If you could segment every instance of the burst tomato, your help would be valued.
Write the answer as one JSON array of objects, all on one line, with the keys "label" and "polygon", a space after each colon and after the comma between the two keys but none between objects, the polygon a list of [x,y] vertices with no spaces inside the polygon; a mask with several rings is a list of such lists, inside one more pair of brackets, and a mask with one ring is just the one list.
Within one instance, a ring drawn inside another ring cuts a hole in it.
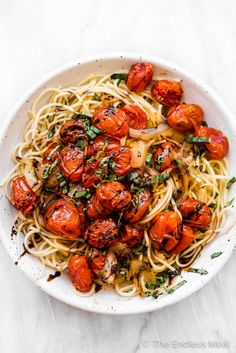
[{"label": "burst tomato", "polygon": [[128,208],[128,209],[124,214],[124,219],[131,224],[138,222],[143,217],[147,210],[151,202],[151,195],[150,191],[146,190],[139,192],[137,196],[135,197],[133,201]]},{"label": "burst tomato", "polygon": [[126,225],[124,228],[124,229],[120,238],[119,237],[119,242],[127,244],[127,246],[132,247],[139,245],[142,241],[144,237],[144,232],[143,228],[139,227],[129,226],[131,225]]},{"label": "burst tomato", "polygon": [[87,292],[91,289],[94,279],[93,273],[89,267],[88,261],[85,256],[79,255],[73,255],[70,260],[68,264],[69,275],[71,280],[73,284],[76,289],[82,292]]},{"label": "burst tomato", "polygon": [[178,105],[180,102],[183,92],[180,83],[176,82],[177,81],[163,80],[159,80],[152,86],[151,93],[153,98],[158,102],[169,107],[171,106]]},{"label": "burst tomato", "polygon": [[100,249],[110,246],[118,237],[119,236],[117,224],[110,218],[106,218],[108,219],[103,219],[95,220],[95,222],[89,226],[84,234],[84,237],[87,243],[91,246]]},{"label": "burst tomato", "polygon": [[127,86],[131,91],[140,92],[145,90],[150,83],[151,83],[154,71],[154,68],[152,64],[147,62],[138,62],[140,63],[133,64],[130,69],[128,73],[127,82]]},{"label": "burst tomato", "polygon": [[103,131],[105,135],[111,136],[119,138],[126,136],[128,133],[129,127],[128,123],[128,119],[124,111],[121,109],[109,106],[110,107],[102,107],[97,109],[93,118],[93,124],[99,129]]},{"label": "burst tomato", "polygon": [[130,192],[126,190],[124,186],[119,182],[115,181],[110,181],[112,182],[106,182],[102,183],[102,185],[97,188],[96,192],[96,196],[98,201],[104,208],[104,209],[113,210],[119,210],[127,206],[130,202],[132,198]]},{"label": "burst tomato", "polygon": [[61,157],[60,166],[59,164],[62,173],[66,178],[73,182],[80,182],[82,178],[82,175],[84,167],[84,163],[85,159],[82,151],[77,147],[73,145],[68,145],[63,148],[61,152]]},{"label": "burst tomato", "polygon": [[14,179],[13,178],[11,189],[12,187],[12,193],[11,200],[12,204],[16,209],[20,211],[25,215],[27,215],[31,213],[37,206],[36,198],[37,199],[36,193],[35,193],[30,187],[27,183],[24,177],[19,176]]},{"label": "burst tomato", "polygon": [[82,120],[78,119],[73,119],[66,121],[60,128],[60,136],[64,143],[74,143],[78,141],[79,140],[84,140],[85,138],[84,126]]},{"label": "burst tomato", "polygon": [[203,202],[199,200],[188,198],[184,200],[178,206],[184,220],[186,222],[191,226],[200,228],[204,228],[203,229],[208,227],[211,221],[212,217],[212,213],[210,208]]},{"label": "burst tomato", "polygon": [[146,112],[137,106],[135,105],[125,105],[122,109],[126,114],[128,118],[129,122],[129,126],[134,129],[145,129],[147,125],[147,122],[148,118]]},{"label": "burst tomato", "polygon": [[158,146],[157,149],[154,154],[154,160],[157,166],[157,169],[162,172],[163,171],[171,165],[174,159],[173,154],[172,152],[176,152],[180,149],[174,143],[170,142],[165,142]]},{"label": "burst tomato", "polygon": [[201,108],[197,105],[195,104],[181,104],[177,106],[172,108],[168,113],[167,118],[168,125],[177,131],[181,133],[193,132],[196,129],[200,126],[203,120],[203,112]]},{"label": "burst tomato", "polygon": [[227,137],[219,130],[213,129],[215,128],[210,128],[201,126],[201,127],[196,130],[196,136],[201,137],[205,137],[209,138],[209,142],[207,143],[203,143],[207,151],[207,156],[212,159],[220,159],[224,158],[226,154],[227,154],[229,149],[229,145]]}]

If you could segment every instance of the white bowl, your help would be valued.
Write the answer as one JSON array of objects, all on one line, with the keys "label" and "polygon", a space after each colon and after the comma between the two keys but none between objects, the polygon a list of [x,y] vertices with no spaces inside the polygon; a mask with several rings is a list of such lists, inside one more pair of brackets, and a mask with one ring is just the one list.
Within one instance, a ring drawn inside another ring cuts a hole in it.
[{"label": "white bowl", "polygon": [[[92,72],[102,72],[107,73],[129,68],[131,64],[140,61],[148,61],[155,65],[156,73],[165,73],[172,78],[181,78],[184,91],[184,101],[190,103],[197,103],[203,108],[206,120],[210,126],[222,129],[229,139],[231,148],[228,156],[231,176],[236,174],[235,156],[233,156],[233,148],[236,144],[236,126],[234,117],[216,93],[200,80],[176,65],[159,58],[136,54],[115,54],[99,55],[82,59],[64,66],[49,74],[28,92],[26,96],[19,101],[8,117],[3,123],[5,126],[1,128],[0,160],[1,164],[0,179],[4,178],[13,165],[10,157],[13,147],[22,140],[22,133],[27,120],[27,114],[35,99],[44,88],[72,85]],[[172,294],[155,299],[150,297],[145,299],[138,297],[127,299],[119,296],[113,291],[101,291],[91,297],[82,298],[77,295],[66,274],[50,282],[46,282],[49,273],[55,272],[48,268],[42,278],[42,268],[39,261],[31,255],[25,255],[19,260],[17,254],[22,252],[22,244],[17,244],[14,235],[11,239],[11,230],[16,212],[2,194],[1,189],[0,202],[0,231],[3,244],[14,262],[18,261],[17,268],[19,268],[41,288],[50,295],[70,305],[86,310],[99,313],[116,314],[132,314],[152,311],[177,302],[193,293],[203,286],[219,271],[229,258],[236,243],[236,239],[233,229],[226,234],[219,234],[214,241],[203,250],[199,259],[195,262],[194,267],[203,268],[208,271],[208,275],[202,276],[192,273],[183,272],[182,277],[188,282]],[[210,254],[221,251],[222,255],[212,260]],[[232,190],[230,197],[235,196],[236,192]],[[229,213],[228,218],[229,222],[233,216]]]}]

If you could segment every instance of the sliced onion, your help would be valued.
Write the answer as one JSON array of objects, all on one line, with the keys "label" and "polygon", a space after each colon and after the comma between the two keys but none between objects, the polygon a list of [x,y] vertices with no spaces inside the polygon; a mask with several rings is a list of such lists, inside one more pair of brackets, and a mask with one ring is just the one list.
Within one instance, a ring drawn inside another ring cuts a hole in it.
[{"label": "sliced onion", "polygon": [[140,139],[146,141],[153,139],[159,136],[161,133],[169,128],[167,124],[165,123],[161,123],[157,128],[153,128],[140,130],[129,128],[129,135],[134,138]]},{"label": "sliced onion", "polygon": [[150,146],[154,141],[155,140],[148,141],[150,142],[145,142],[141,140],[134,140],[129,143],[132,153],[131,166],[134,168],[139,168],[145,165],[146,157],[148,150]]},{"label": "sliced onion", "polygon": [[26,159],[24,171],[23,172],[26,180],[29,186],[32,188],[39,183],[36,177],[33,165],[33,163],[32,159]]}]

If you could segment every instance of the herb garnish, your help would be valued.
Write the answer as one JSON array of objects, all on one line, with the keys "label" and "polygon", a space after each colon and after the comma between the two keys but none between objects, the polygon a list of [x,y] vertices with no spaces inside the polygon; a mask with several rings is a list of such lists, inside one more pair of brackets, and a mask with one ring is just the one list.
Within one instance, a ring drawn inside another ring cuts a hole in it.
[{"label": "herb garnish", "polygon": [[186,134],[184,138],[185,142],[190,143],[188,144],[203,143],[208,143],[210,142],[210,138],[208,137],[206,137],[194,136],[190,134]]},{"label": "herb garnish", "polygon": [[154,176],[153,178],[153,182],[155,183],[159,183],[164,182],[164,181],[169,179],[170,178],[170,174],[168,173],[164,173],[160,174],[158,176]]},{"label": "herb garnish", "polygon": [[101,134],[102,132],[103,131],[99,129],[93,125],[91,125],[89,129],[90,130],[85,131],[87,132],[85,133],[93,139],[97,137],[97,135]]},{"label": "herb garnish", "polygon": [[229,189],[230,189],[232,185],[236,182],[236,177],[232,177],[227,183],[226,188]]},{"label": "herb garnish", "polygon": [[60,146],[61,145],[57,145],[54,149],[53,148],[47,157],[47,160],[50,160],[52,156],[57,150]]},{"label": "herb garnish", "polygon": [[152,167],[152,161],[151,163],[152,158],[152,154],[151,153],[147,153],[146,156],[146,164],[151,167]]},{"label": "herb garnish", "polygon": [[57,159],[51,164],[46,164],[44,169],[43,172],[42,178],[45,179],[47,179],[52,172],[55,167],[58,163],[58,159]]},{"label": "herb garnish", "polygon": [[217,204],[216,203],[213,203],[209,204],[209,207],[213,209],[216,209],[217,208]]},{"label": "herb garnish", "polygon": [[174,292],[186,283],[188,282],[186,280],[182,280],[182,281],[178,283],[174,286],[170,288],[168,288],[164,287],[166,291],[168,294],[172,294]]},{"label": "herb garnish", "polygon": [[125,81],[127,80],[127,76],[129,76],[125,73],[115,73],[113,74],[109,77],[113,80],[117,80],[116,79]]},{"label": "herb garnish", "polygon": [[48,138],[52,138],[54,136],[55,132],[55,126],[54,126],[49,130],[48,134]]},{"label": "herb garnish", "polygon": [[207,275],[208,273],[209,272],[204,269],[193,268],[189,268],[188,271],[189,272],[196,273],[202,275]]},{"label": "herb garnish", "polygon": [[132,254],[136,256],[143,254],[143,255],[145,254],[147,250],[146,246],[142,245],[140,245],[134,248],[132,248]]},{"label": "herb garnish", "polygon": [[101,101],[101,100],[100,96],[96,93],[94,93],[93,100],[97,101]]},{"label": "herb garnish", "polygon": [[211,254],[211,259],[217,258],[218,257],[224,253],[220,251],[218,252],[214,252],[216,253]]},{"label": "herb garnish", "polygon": [[68,190],[65,178],[64,177],[61,172],[57,172],[56,175],[57,179],[59,183],[60,188],[62,193],[65,194],[69,191]]}]

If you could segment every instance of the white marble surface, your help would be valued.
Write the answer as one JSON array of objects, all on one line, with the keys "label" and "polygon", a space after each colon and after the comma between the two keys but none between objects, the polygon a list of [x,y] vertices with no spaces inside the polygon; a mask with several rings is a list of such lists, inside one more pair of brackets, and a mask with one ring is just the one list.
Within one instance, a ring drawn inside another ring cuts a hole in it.
[{"label": "white marble surface", "polygon": [[[0,0],[0,90],[1,94],[0,119],[4,120],[5,115],[20,95],[32,84],[51,69],[72,59],[99,52],[134,51],[157,55],[172,60],[190,70],[208,83],[221,95],[232,111],[236,113],[235,85],[236,79],[236,0],[118,0],[20,0]],[[21,273],[17,270],[0,243],[0,353],[7,353],[34,353],[111,352],[116,353],[121,352],[236,352],[236,338],[235,334],[236,318],[236,287],[235,274],[236,258],[234,255],[221,272],[204,288],[189,298],[176,305],[154,313],[135,316],[113,317],[93,314],[74,309],[61,303],[42,292]],[[202,348],[178,348],[170,346],[172,339],[182,343],[188,341],[198,343]],[[208,341],[224,342],[229,341],[228,348],[208,348]]]}]

